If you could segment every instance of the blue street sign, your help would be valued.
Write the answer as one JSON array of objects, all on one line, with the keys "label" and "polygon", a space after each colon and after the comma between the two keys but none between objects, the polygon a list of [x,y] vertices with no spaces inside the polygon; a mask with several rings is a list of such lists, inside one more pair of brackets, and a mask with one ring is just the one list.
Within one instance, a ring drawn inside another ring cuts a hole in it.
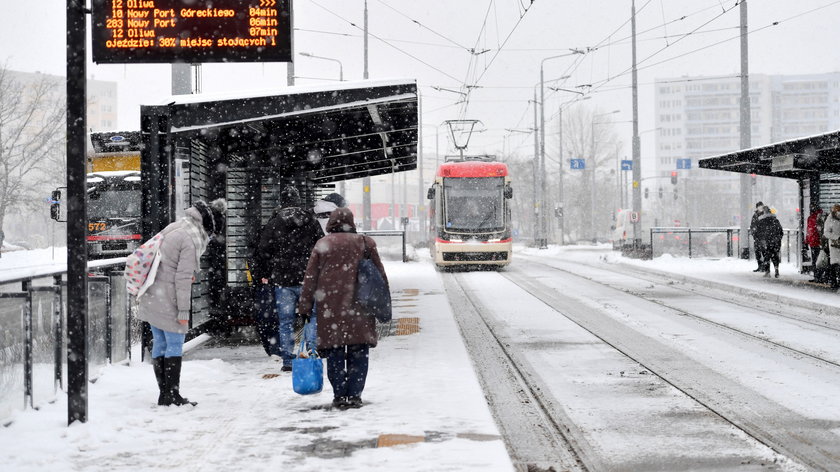
[{"label": "blue street sign", "polygon": [[688,159],[677,159],[677,164],[676,168],[679,169],[691,169],[691,159],[687,158]]},{"label": "blue street sign", "polygon": [[572,170],[585,169],[585,159],[571,159],[570,162],[570,167]]},{"label": "blue street sign", "polygon": [[632,160],[621,160],[621,170],[624,171],[631,171],[633,168],[633,164]]}]

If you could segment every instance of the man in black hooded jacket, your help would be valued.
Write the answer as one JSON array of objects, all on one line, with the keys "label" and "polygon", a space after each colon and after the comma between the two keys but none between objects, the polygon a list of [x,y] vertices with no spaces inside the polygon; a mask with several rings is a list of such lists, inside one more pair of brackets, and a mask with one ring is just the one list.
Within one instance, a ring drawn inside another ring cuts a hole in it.
[{"label": "man in black hooded jacket", "polygon": [[[304,275],[313,247],[323,234],[319,224],[310,210],[302,208],[300,196],[296,188],[292,186],[286,186],[280,193],[280,208],[276,210],[261,232],[254,260],[254,275],[256,283],[273,287],[274,297],[273,309],[279,323],[278,343],[284,371],[291,371],[291,362],[294,356],[294,329],[295,311],[303,283]],[[314,333],[314,325],[307,329],[308,333]],[[309,341],[314,342],[311,335],[306,335]],[[265,337],[265,333],[261,333],[261,337]],[[316,317],[311,317],[312,322]]]}]

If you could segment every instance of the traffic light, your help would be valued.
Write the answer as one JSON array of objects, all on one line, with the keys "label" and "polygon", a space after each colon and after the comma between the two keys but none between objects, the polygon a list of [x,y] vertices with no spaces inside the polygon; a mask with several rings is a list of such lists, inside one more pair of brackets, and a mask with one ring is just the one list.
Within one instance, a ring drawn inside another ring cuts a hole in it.
[{"label": "traffic light", "polygon": [[659,196],[659,198],[662,199],[663,197],[663,188],[661,187],[660,186],[658,190]]},{"label": "traffic light", "polygon": [[644,198],[647,199],[649,195],[649,190],[650,189],[646,188],[644,190]]},{"label": "traffic light", "polygon": [[676,171],[672,171],[671,174],[671,183],[674,185],[678,184],[677,183],[678,172]]},{"label": "traffic light", "polygon": [[753,174],[750,174],[751,180],[751,185],[754,186],[756,185],[757,176],[755,173],[751,173]]}]

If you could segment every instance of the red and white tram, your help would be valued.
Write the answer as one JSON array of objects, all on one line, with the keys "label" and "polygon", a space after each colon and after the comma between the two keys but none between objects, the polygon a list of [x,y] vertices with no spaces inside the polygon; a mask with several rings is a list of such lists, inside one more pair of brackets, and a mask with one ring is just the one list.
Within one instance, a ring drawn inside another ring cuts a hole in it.
[{"label": "red and white tram", "polygon": [[512,250],[510,199],[512,195],[511,181],[506,164],[477,158],[446,162],[438,167],[434,183],[428,192],[430,203],[430,248],[432,257],[437,267],[468,265],[481,265],[503,267],[510,263]]}]

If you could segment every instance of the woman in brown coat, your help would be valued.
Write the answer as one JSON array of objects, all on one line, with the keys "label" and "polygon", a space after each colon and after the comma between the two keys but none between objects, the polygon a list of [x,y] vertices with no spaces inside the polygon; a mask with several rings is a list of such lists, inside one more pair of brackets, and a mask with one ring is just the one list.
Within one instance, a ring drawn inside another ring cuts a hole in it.
[{"label": "woman in brown coat", "polygon": [[377,345],[377,335],[374,316],[363,310],[355,300],[356,279],[359,261],[363,258],[366,246],[370,258],[388,281],[373,238],[357,234],[352,212],[346,208],[338,208],[332,212],[326,226],[328,234],[317,242],[308,263],[298,307],[298,313],[310,314],[315,303],[318,318],[317,331],[318,339],[317,344],[320,355],[327,358],[327,372],[334,394],[333,406],[340,409],[362,407],[361,394],[364,388],[368,369],[368,349]]}]

